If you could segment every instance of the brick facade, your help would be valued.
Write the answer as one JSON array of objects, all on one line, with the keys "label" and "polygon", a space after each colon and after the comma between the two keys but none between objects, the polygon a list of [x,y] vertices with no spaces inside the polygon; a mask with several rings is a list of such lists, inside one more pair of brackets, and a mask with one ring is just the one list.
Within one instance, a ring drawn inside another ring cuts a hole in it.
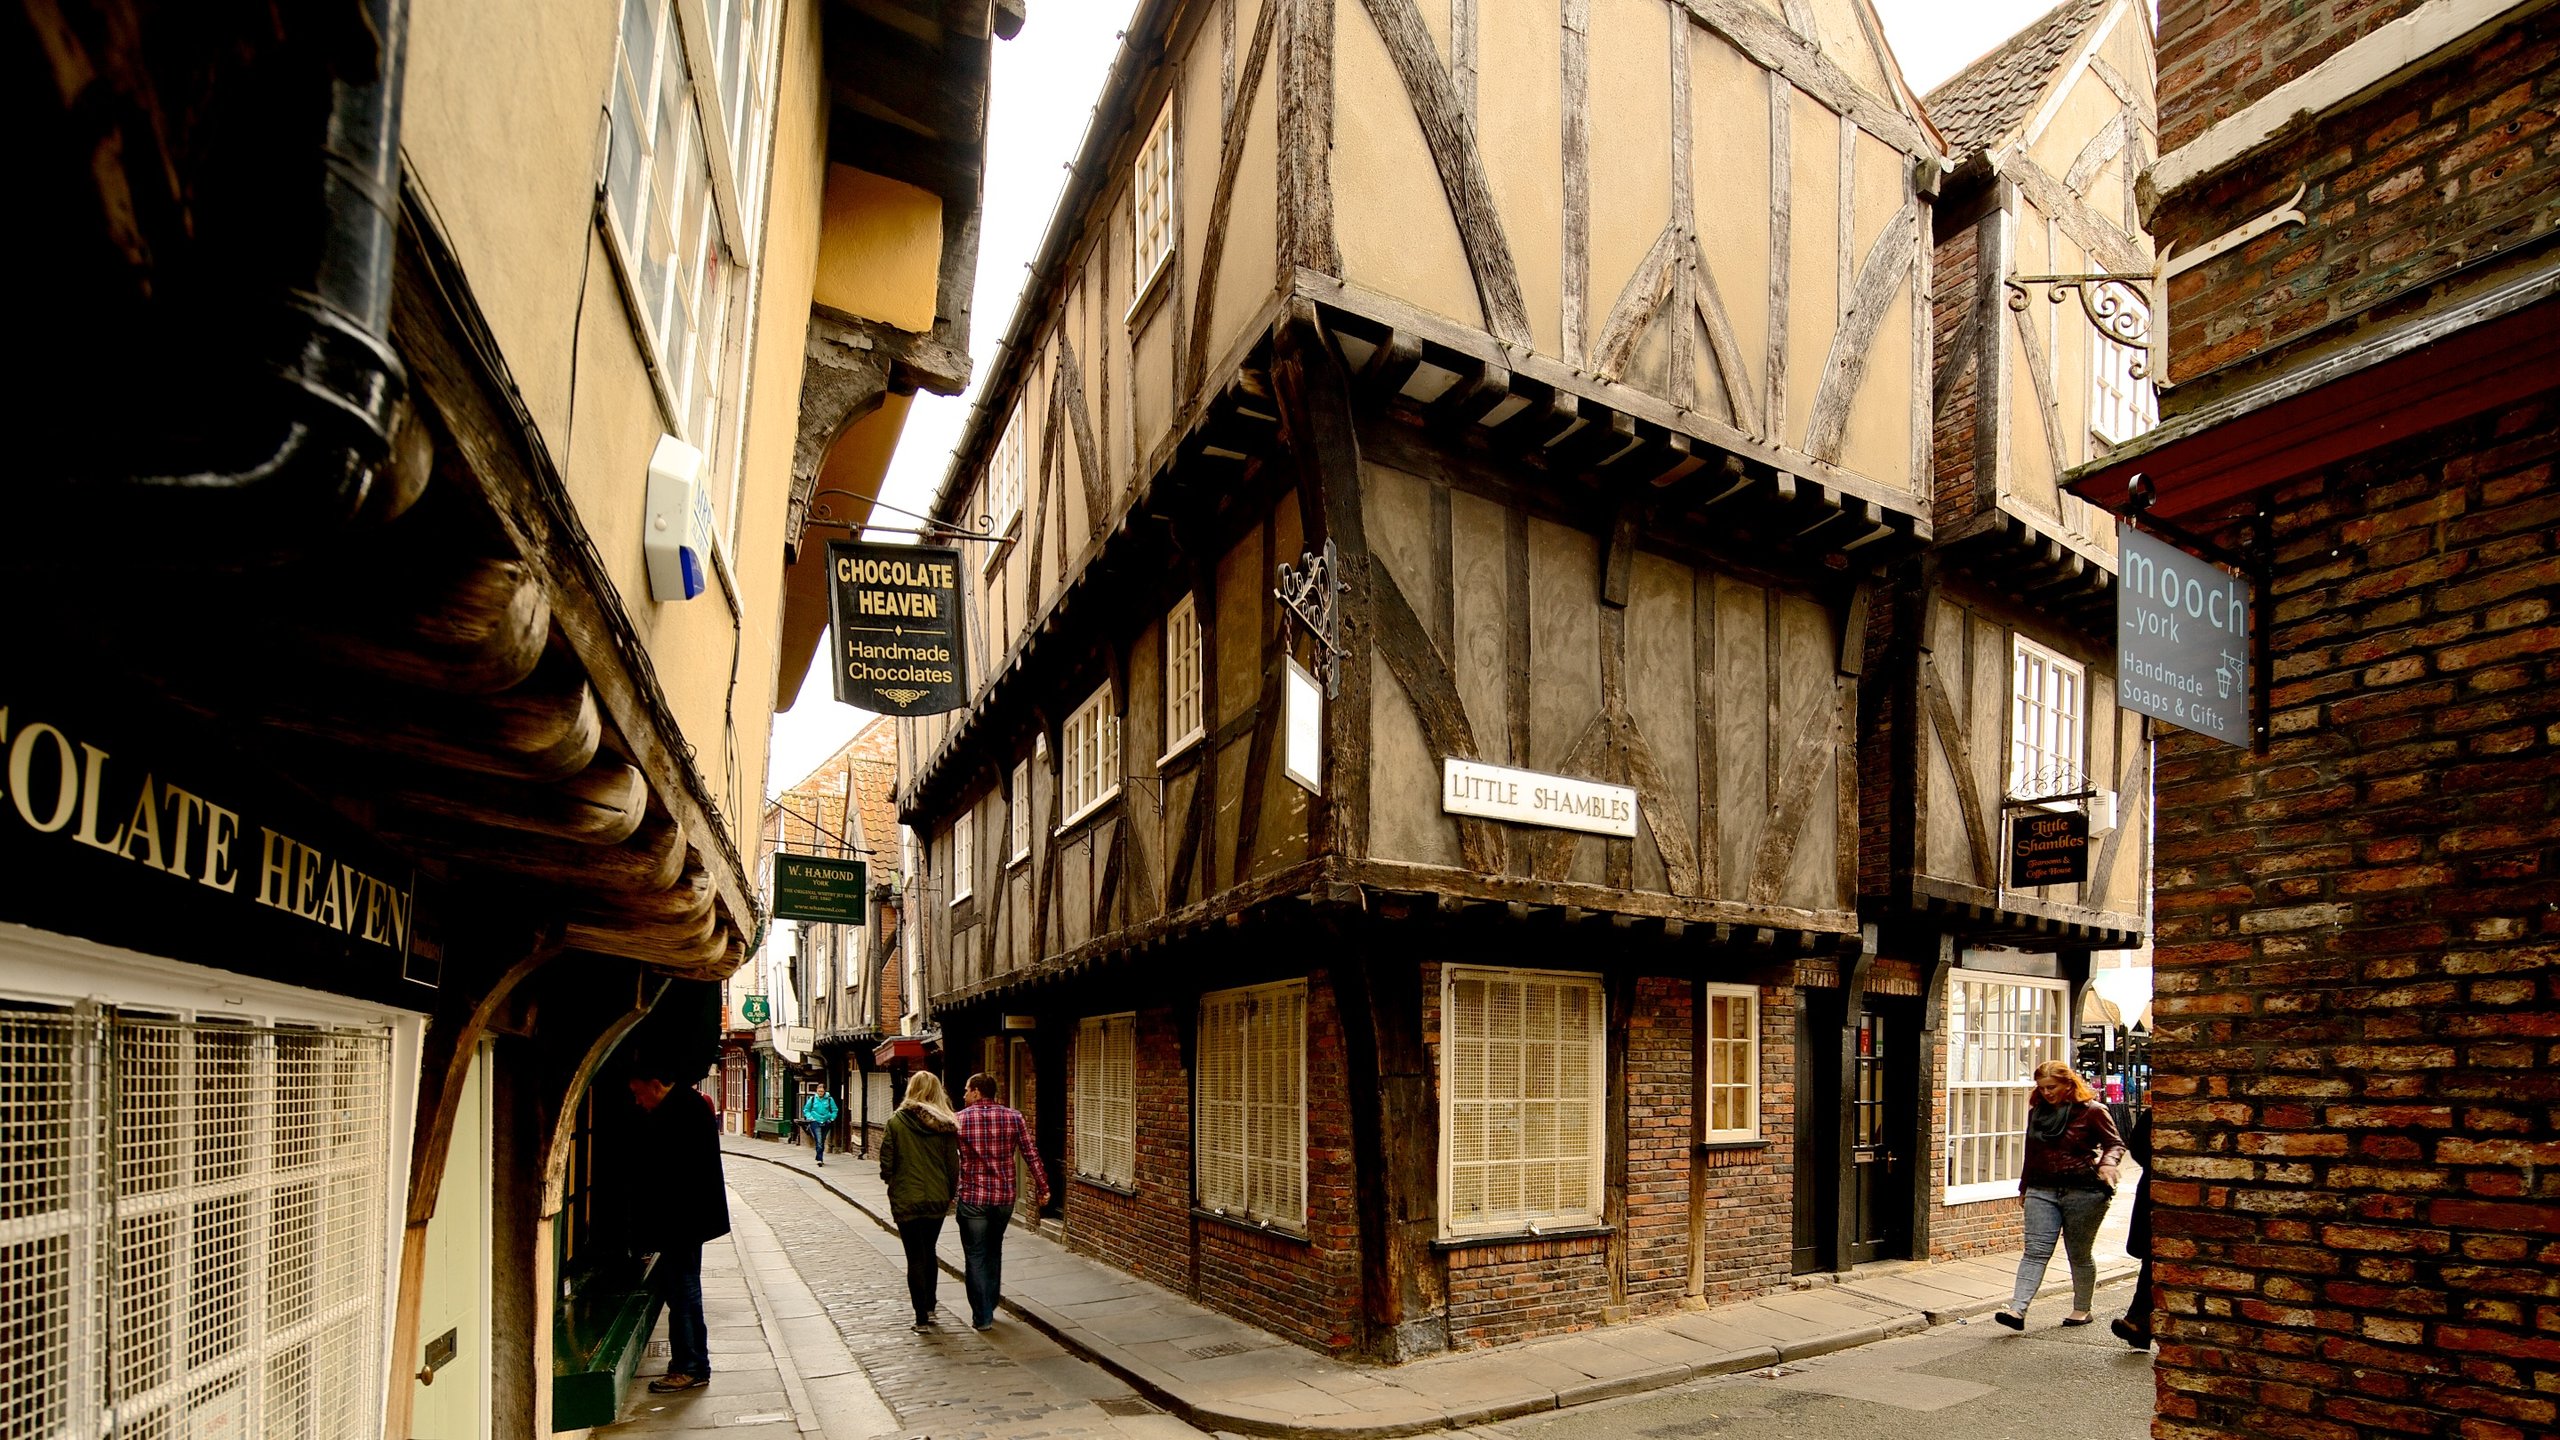
[{"label": "brick facade", "polygon": [[1712,1307],[1786,1288],[1791,1278],[1799,1060],[1797,1044],[1799,992],[1790,985],[1760,985],[1761,1146],[1708,1151],[1700,1171],[1699,1198],[1707,1213],[1703,1300]]},{"label": "brick facade", "polygon": [[[2281,227],[2171,280],[2172,374],[2183,385],[2339,321],[2415,294],[2455,271],[2545,235],[2560,219],[2560,14],[2545,9],[2485,45],[2314,124],[2222,177],[2166,201],[2153,223],[2157,239],[2189,251],[2285,201],[2300,184],[2306,223]],[[2163,132],[2174,108],[2191,104],[2177,78],[2199,58],[2163,15]],[[2405,5],[2374,5],[2356,16],[2356,26],[2403,9]]]},{"label": "brick facade", "polygon": [[[1074,1124],[1067,1124],[1065,1235],[1069,1247],[1198,1301],[1321,1350],[1348,1352],[1360,1344],[1361,1306],[1358,1223],[1343,1032],[1332,986],[1321,971],[1307,981],[1306,1143],[1306,1222],[1303,1236],[1270,1232],[1193,1211],[1192,1078],[1183,1061],[1185,1013],[1166,1006],[1137,1012],[1135,1034],[1136,1183],[1126,1191],[1075,1174]],[[1072,1117],[1076,1058],[1070,1045],[1062,1100]]]},{"label": "brick facade", "polygon": [[2192,141],[2208,124],[2235,113],[2371,32],[2419,7],[2423,0],[2342,0],[2303,4],[2301,0],[2163,0],[2158,15],[2160,142],[2164,152]]},{"label": "brick facade", "polygon": [[2540,1435],[2560,1423],[2560,872],[2560,628],[2559,522],[2560,390],[2537,397],[2307,478],[2271,495],[2276,541],[2273,740],[2263,757],[2168,730],[2159,747],[2159,914],[2155,1205],[2162,1317],[2160,1436]]}]

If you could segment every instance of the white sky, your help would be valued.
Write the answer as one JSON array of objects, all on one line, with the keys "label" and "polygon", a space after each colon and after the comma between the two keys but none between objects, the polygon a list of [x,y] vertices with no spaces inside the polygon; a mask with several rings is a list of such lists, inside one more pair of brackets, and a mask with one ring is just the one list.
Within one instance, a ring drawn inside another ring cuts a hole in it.
[{"label": "white sky", "polygon": [[[971,329],[975,380],[983,381],[1011,318],[1021,289],[1131,11],[1131,0],[1030,0],[1028,22],[1016,39],[995,44],[981,245]],[[2054,0],[1874,0],[1909,84],[1922,94],[2047,11]],[[778,795],[822,763],[858,729],[869,713],[835,703],[827,666],[811,665],[807,684],[791,710],[775,717],[768,771],[768,795]],[[939,485],[977,394],[960,397],[916,396],[881,494],[884,503],[920,512]]]}]

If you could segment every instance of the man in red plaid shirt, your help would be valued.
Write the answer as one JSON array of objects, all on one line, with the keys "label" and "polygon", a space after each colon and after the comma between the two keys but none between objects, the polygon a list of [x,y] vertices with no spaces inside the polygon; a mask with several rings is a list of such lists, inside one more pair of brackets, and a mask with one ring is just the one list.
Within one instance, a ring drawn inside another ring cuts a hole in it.
[{"label": "man in red plaid shirt", "polygon": [[1035,1213],[1047,1203],[1046,1171],[1019,1112],[999,1102],[1000,1084],[990,1073],[971,1074],[965,1085],[965,1107],[956,1115],[959,1127],[959,1173],[956,1193],[958,1226],[964,1254],[964,1278],[973,1328],[986,1331],[994,1322],[1000,1298],[1003,1242],[1016,1202],[1015,1157],[1020,1156],[1036,1190]]}]

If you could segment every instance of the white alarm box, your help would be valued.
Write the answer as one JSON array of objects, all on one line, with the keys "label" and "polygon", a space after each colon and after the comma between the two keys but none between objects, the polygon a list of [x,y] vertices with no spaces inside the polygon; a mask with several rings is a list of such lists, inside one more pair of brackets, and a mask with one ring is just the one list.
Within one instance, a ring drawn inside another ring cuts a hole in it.
[{"label": "white alarm box", "polygon": [[2085,801],[2089,832],[2092,837],[2108,834],[2116,828],[2118,823],[2118,792],[2101,788]]},{"label": "white alarm box", "polygon": [[663,602],[690,600],[707,589],[715,522],[702,451],[671,435],[662,435],[650,462],[643,549],[653,598]]}]

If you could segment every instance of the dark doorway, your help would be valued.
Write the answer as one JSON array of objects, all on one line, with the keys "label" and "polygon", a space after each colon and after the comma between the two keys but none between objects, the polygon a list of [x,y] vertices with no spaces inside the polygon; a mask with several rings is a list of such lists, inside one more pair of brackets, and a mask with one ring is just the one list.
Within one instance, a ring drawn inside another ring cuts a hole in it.
[{"label": "dark doorway", "polygon": [[1844,1011],[1843,994],[1836,989],[1799,989],[1797,1049],[1800,1104],[1795,1135],[1795,1180],[1791,1273],[1801,1274],[1832,1270],[1838,1241],[1836,1220],[1839,1191],[1838,1143],[1841,1096],[1837,1058]]},{"label": "dark doorway", "polygon": [[1843,1234],[1847,1265],[1910,1255],[1916,1136],[1918,1028],[1916,1008],[1910,1002],[1875,997],[1861,1010],[1849,1039],[1851,1051],[1846,1069],[1849,1163],[1843,1191],[1850,1207]]}]

